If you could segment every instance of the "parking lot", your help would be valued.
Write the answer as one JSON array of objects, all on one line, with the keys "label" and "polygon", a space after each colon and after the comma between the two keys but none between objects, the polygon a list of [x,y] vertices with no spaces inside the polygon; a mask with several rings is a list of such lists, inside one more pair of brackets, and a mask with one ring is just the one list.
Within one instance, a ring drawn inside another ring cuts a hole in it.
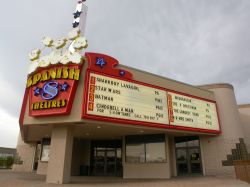
[{"label": "parking lot", "polygon": [[[125,179],[113,177],[72,177],[72,184],[66,184],[60,186],[67,187],[76,187],[80,186],[87,187],[114,187],[118,186],[129,187],[250,187],[250,184],[237,180],[233,177],[226,176],[214,177],[208,177],[197,176],[193,177],[178,177],[167,180],[155,180],[151,179],[143,180],[137,180]],[[59,185],[51,184],[46,184],[45,182],[46,176],[37,175],[34,173],[21,173],[13,172],[9,170],[0,170],[0,187],[53,187]]]}]

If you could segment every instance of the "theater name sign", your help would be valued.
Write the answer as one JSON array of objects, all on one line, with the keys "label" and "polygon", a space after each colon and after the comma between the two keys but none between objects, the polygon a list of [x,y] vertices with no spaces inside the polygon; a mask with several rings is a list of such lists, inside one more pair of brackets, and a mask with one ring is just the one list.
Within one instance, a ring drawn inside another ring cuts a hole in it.
[{"label": "theater name sign", "polygon": [[[62,115],[66,115],[70,114],[77,86],[78,81],[80,78],[80,74],[84,60],[82,54],[82,50],[86,49],[88,45],[86,38],[82,36],[79,28],[74,28],[68,33],[67,37],[63,37],[57,41],[49,37],[44,37],[41,42],[45,46],[41,49],[34,49],[29,54],[30,64],[29,62],[28,75],[25,95],[26,101],[29,94],[29,115],[33,117],[47,116]],[[47,51],[47,53],[41,56],[42,51]],[[21,119],[23,119],[22,115]]]},{"label": "theater name sign", "polygon": [[66,66],[58,65],[50,68],[42,69],[34,74],[30,75],[27,80],[27,88],[31,90],[29,92],[30,98],[29,106],[30,110],[30,116],[39,116],[60,115],[69,114],[72,106],[72,103],[77,85],[77,81],[78,81],[80,77],[80,73],[81,65],[76,65],[71,64]]}]

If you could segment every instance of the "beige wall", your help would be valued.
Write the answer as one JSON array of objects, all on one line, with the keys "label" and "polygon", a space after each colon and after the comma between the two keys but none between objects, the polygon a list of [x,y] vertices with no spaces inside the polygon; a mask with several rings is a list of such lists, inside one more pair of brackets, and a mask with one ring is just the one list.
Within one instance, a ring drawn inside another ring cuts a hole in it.
[{"label": "beige wall", "polygon": [[240,117],[242,124],[243,129],[245,137],[245,142],[248,149],[249,154],[250,152],[250,105],[240,105],[238,110],[239,110]]},{"label": "beige wall", "polygon": [[139,164],[130,164],[126,163],[123,168],[123,178],[151,178],[166,179],[170,178],[169,168],[167,163],[157,163]]},{"label": "beige wall", "polygon": [[89,140],[85,140],[76,138],[75,140],[74,138],[73,150],[72,157],[71,174],[72,176],[76,176],[80,175],[80,166],[83,165],[90,165],[90,142]]},{"label": "beige wall", "polygon": [[213,86],[205,86],[202,88],[206,88],[214,92],[218,108],[219,117],[220,117],[221,130],[222,132],[220,136],[214,137],[204,136],[200,136],[201,143],[202,149],[202,154],[204,161],[204,169],[206,175],[216,175],[227,174],[234,175],[234,170],[233,166],[222,166],[222,161],[227,159],[227,154],[232,154],[231,150],[236,148],[236,143],[239,143],[239,138],[244,138],[244,135],[240,118],[233,88],[229,85],[217,85]]},{"label": "beige wall", "polygon": [[41,162],[39,159],[38,163],[37,174],[42,175],[46,175],[47,174],[48,162]]},{"label": "beige wall", "polygon": [[19,132],[19,135],[16,150],[17,148],[17,157],[19,157],[22,162],[22,164],[14,164],[13,167],[13,171],[24,172],[32,172],[33,168],[34,154],[35,154],[36,144],[30,143],[28,144],[23,141],[21,136]]},{"label": "beige wall", "polygon": [[164,178],[166,179],[171,177],[170,165],[170,161],[169,156],[170,158],[169,149],[169,143],[167,135],[166,137],[166,154],[167,162],[165,163],[144,163],[146,164],[140,163],[137,164],[133,163],[126,163],[125,160],[125,138],[123,138],[123,178],[160,178],[158,179]]},{"label": "beige wall", "polygon": [[153,74],[136,69],[130,67],[122,66],[124,65],[119,65],[118,68],[126,69],[126,70],[130,71],[133,75],[133,79],[139,81],[153,85],[154,85],[169,89],[176,91],[182,92],[188,94],[194,95],[195,96],[202,97],[207,99],[214,100],[214,95],[211,91],[194,86],[177,81],[164,77]]}]

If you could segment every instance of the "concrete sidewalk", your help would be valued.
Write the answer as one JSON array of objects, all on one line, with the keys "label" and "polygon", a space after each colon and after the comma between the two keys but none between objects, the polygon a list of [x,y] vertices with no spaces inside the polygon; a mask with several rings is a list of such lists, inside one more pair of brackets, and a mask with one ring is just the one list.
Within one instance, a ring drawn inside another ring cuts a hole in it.
[{"label": "concrete sidewalk", "polygon": [[204,177],[200,176],[192,177],[179,177],[168,180],[155,180],[151,179],[141,180],[137,180],[125,179],[113,177],[72,177],[72,184],[57,185],[49,184],[45,184],[45,176],[37,175],[33,173],[20,173],[14,172],[7,170],[0,170],[0,187],[53,187],[57,186],[68,187],[81,187],[79,186],[86,187],[114,187],[118,186],[129,187],[250,187],[250,184],[237,180],[233,177]]}]

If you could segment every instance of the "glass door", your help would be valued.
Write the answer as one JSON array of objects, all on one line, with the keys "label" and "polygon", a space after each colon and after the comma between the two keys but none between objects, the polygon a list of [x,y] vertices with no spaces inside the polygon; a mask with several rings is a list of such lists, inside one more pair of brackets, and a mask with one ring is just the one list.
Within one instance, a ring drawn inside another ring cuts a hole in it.
[{"label": "glass door", "polygon": [[105,157],[106,155],[105,150],[101,149],[102,148],[97,148],[96,150],[95,148],[94,161],[94,171],[95,175],[101,175],[105,173]]},{"label": "glass door", "polygon": [[188,166],[187,151],[184,147],[184,149],[182,148],[178,149],[176,149],[176,158],[177,168],[178,174],[184,174],[188,173]]},{"label": "glass door", "polygon": [[106,175],[111,175],[111,176],[115,175],[116,171],[116,150],[114,149],[110,149],[112,150],[106,150],[106,160],[105,165]]},{"label": "glass door", "polygon": [[177,137],[175,138],[176,158],[176,163],[177,171],[178,175],[200,174],[202,174],[201,156],[200,151],[199,139],[197,136],[193,136],[191,137]]},{"label": "glass door", "polygon": [[94,159],[94,175],[104,176],[105,175],[115,176],[116,174],[117,162],[116,149],[108,148],[95,148]]},{"label": "glass door", "polygon": [[190,173],[194,174],[198,173],[198,174],[202,172],[201,169],[200,151],[198,148],[190,148],[189,150],[188,148],[189,159],[190,169]]},{"label": "glass door", "polygon": [[92,141],[91,152],[91,157],[90,172],[92,175],[99,176],[122,176],[122,154],[121,150],[122,141],[120,140],[113,141],[109,140],[105,140],[101,141]]}]

